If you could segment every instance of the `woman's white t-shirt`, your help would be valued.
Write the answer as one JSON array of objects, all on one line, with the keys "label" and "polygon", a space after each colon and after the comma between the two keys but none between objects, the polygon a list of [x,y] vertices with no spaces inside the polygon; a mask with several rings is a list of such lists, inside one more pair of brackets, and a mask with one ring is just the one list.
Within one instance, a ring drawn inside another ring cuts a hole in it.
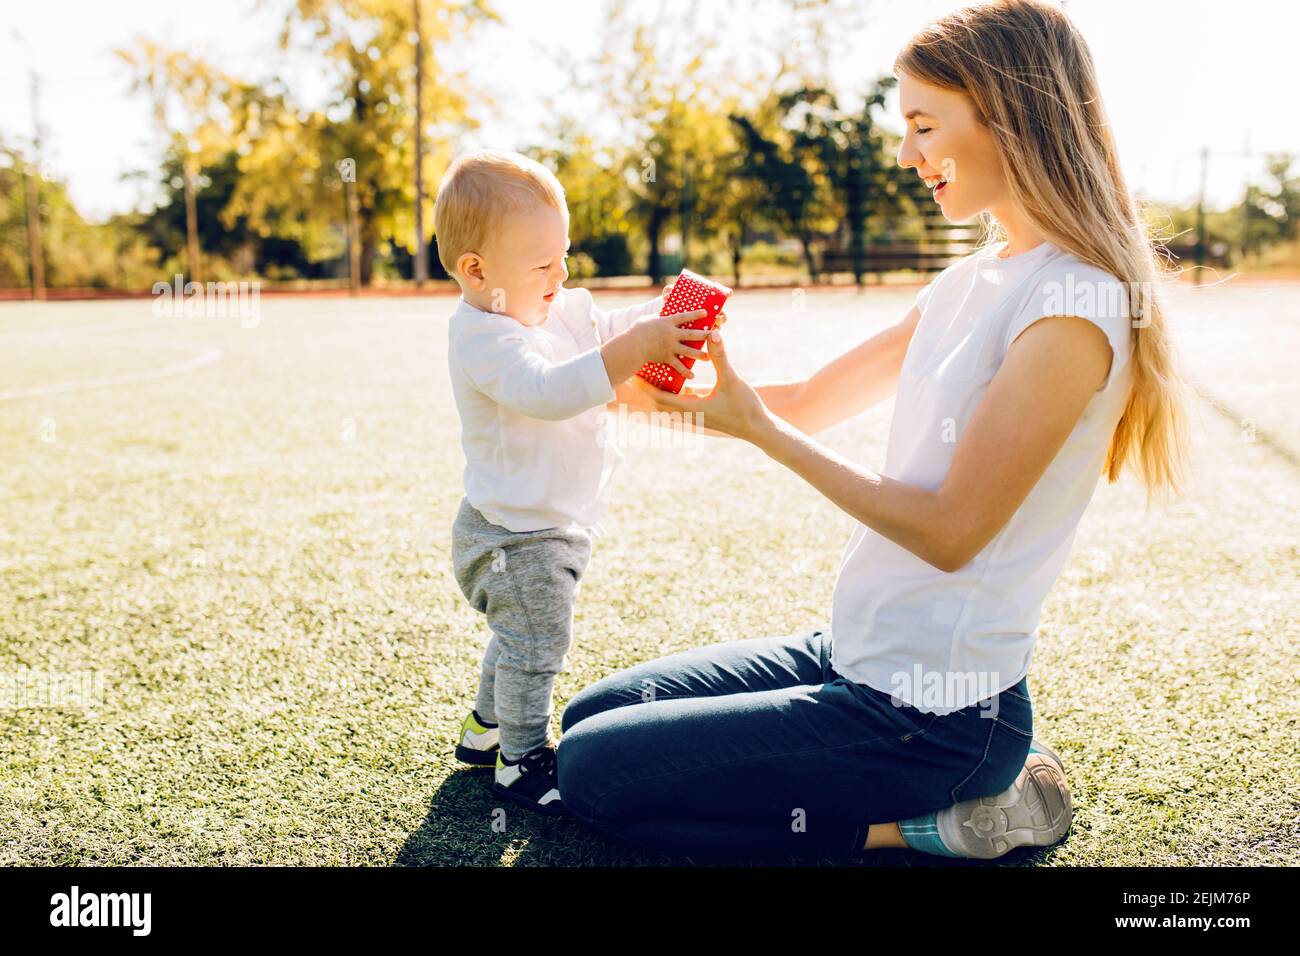
[{"label": "woman's white t-shirt", "polygon": [[1078,522],[1096,487],[1113,432],[1129,395],[1132,324],[1126,283],[1047,242],[1005,260],[996,255],[1006,244],[990,245],[948,267],[916,296],[921,315],[901,368],[883,475],[931,491],[941,487],[966,426],[1016,337],[1039,318],[1067,313],[1091,320],[1105,332],[1113,349],[1108,379],[1092,398],[1065,443],[1011,519],[975,558],[955,572],[942,572],[879,533],[858,522],[843,553],[832,600],[832,665],[838,673],[930,713],[944,714],[969,706],[1017,684],[1029,669],[1042,602],[1067,559]]}]

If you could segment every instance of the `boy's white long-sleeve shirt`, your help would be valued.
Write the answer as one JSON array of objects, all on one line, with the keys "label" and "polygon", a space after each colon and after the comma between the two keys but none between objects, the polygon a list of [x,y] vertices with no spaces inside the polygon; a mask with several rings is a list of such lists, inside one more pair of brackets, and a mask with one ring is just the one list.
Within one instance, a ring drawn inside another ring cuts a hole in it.
[{"label": "boy's white long-sleeve shirt", "polygon": [[601,432],[607,403],[615,398],[598,346],[630,326],[638,317],[659,312],[663,297],[618,310],[601,310],[586,289],[559,289],[543,323],[529,328],[510,317],[477,309],[462,298],[449,323],[448,355],[451,384],[461,422],[461,439],[466,459],[464,481],[466,498],[489,521],[516,532],[575,525],[598,532],[598,523],[607,508],[610,477],[623,456],[610,436]]}]

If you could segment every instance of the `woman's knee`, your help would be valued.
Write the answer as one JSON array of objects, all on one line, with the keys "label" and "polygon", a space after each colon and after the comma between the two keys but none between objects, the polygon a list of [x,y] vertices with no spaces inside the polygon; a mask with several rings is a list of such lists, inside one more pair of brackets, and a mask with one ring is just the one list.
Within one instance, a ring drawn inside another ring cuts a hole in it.
[{"label": "woman's knee", "polygon": [[557,752],[557,772],[560,795],[565,807],[577,816],[589,820],[595,819],[594,807],[606,789],[604,778],[609,768],[610,732],[589,724],[566,731],[559,741]]},{"label": "woman's knee", "polygon": [[575,694],[566,704],[561,714],[561,732],[567,735],[573,725],[603,709],[600,705],[600,693],[593,693],[593,686],[588,686]]},{"label": "woman's knee", "polygon": [[561,715],[561,732],[566,732],[576,724],[593,715],[630,703],[638,702],[639,698],[619,679],[620,674],[613,674],[599,680],[577,692],[567,703]]}]

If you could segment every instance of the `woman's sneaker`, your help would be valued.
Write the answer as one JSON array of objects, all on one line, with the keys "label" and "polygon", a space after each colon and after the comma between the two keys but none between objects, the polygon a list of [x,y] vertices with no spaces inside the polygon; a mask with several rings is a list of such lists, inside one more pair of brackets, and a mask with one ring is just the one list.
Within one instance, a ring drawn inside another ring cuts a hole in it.
[{"label": "woman's sneaker", "polygon": [[1054,761],[1064,774],[1064,765],[1058,754],[1044,743],[1035,737],[1031,739],[1030,748],[1030,753],[1041,753],[1047,756]]},{"label": "woman's sneaker", "polygon": [[477,767],[491,768],[496,765],[499,748],[499,729],[497,724],[482,721],[475,710],[471,711],[462,724],[459,740],[455,750],[455,757],[462,762]]},{"label": "woman's sneaker", "polygon": [[558,787],[556,749],[553,744],[546,744],[529,751],[515,761],[508,760],[498,752],[493,790],[519,805],[538,812],[550,815],[560,815],[566,812],[561,801]]},{"label": "woman's sneaker", "polygon": [[943,844],[962,856],[979,859],[994,859],[1019,846],[1049,846],[1062,840],[1068,832],[1072,818],[1072,797],[1059,757],[1049,748],[1034,740],[1024,766],[1013,785],[1001,794],[964,801],[936,813],[937,828]]}]

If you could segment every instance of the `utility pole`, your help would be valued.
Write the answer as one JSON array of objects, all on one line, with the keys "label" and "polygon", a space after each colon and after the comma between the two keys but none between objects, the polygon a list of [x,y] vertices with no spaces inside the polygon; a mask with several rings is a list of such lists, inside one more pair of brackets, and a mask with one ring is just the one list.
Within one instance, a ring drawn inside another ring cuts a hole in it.
[{"label": "utility pole", "polygon": [[1250,181],[1250,135],[1247,131],[1243,145],[1243,155],[1245,159],[1246,170],[1243,177],[1245,193],[1242,206],[1242,221],[1241,225],[1242,233],[1240,252],[1240,260],[1244,268],[1249,242],[1250,213],[1252,194],[1252,189]]},{"label": "utility pole", "polygon": [[339,174],[344,204],[344,226],[349,282],[349,293],[353,296],[358,295],[360,281],[359,244],[357,230],[357,209],[355,193],[356,161],[351,156],[336,161],[335,167]]},{"label": "utility pole", "polygon": [[1201,164],[1200,171],[1200,187],[1197,206],[1197,239],[1195,257],[1197,267],[1194,277],[1194,284],[1199,285],[1205,261],[1206,245],[1205,203],[1209,154],[1209,146],[1203,146],[1200,155]]},{"label": "utility pole", "polygon": [[417,287],[423,287],[428,280],[427,252],[423,220],[423,208],[424,194],[422,168],[423,164],[423,123],[422,102],[424,57],[421,15],[421,0],[413,0],[415,43],[415,226],[416,235],[414,274]]},{"label": "utility pole", "polygon": [[1197,239],[1195,249],[1195,260],[1198,267],[1193,281],[1198,285],[1201,280],[1201,268],[1204,264],[1208,248],[1208,241],[1205,210],[1206,198],[1208,162],[1211,157],[1222,159],[1243,158],[1247,159],[1247,170],[1242,218],[1242,240],[1240,252],[1243,261],[1248,246],[1251,200],[1255,189],[1249,181],[1249,162],[1253,154],[1250,149],[1248,133],[1242,151],[1216,151],[1211,154],[1209,146],[1203,146],[1200,152],[1200,187],[1196,211],[1196,227]]},{"label": "utility pole", "polygon": [[349,263],[349,281],[350,295],[354,296],[358,295],[360,284],[360,266],[359,243],[357,220],[357,209],[355,193],[355,184],[353,179],[345,179],[344,184],[347,209],[348,253]]},{"label": "utility pole", "polygon": [[46,284],[38,183],[41,175],[42,145],[43,139],[39,116],[39,78],[33,65],[30,71],[30,83],[33,123],[33,148],[35,160],[35,171],[28,169],[25,176],[26,188],[27,221],[32,298],[38,301],[46,298]]},{"label": "utility pole", "polygon": [[33,163],[22,162],[26,210],[27,242],[31,299],[43,301],[46,297],[46,286],[39,193],[39,183],[42,172],[42,154],[43,138],[40,120],[39,99],[39,78],[32,53],[21,33],[16,29],[11,32],[16,42],[23,47],[29,61],[29,79],[33,132],[32,141]]},{"label": "utility pole", "polygon": [[45,296],[45,279],[38,191],[36,179],[28,165],[24,163],[24,172],[27,220],[27,232],[30,272],[31,296],[33,300],[43,300]]}]

